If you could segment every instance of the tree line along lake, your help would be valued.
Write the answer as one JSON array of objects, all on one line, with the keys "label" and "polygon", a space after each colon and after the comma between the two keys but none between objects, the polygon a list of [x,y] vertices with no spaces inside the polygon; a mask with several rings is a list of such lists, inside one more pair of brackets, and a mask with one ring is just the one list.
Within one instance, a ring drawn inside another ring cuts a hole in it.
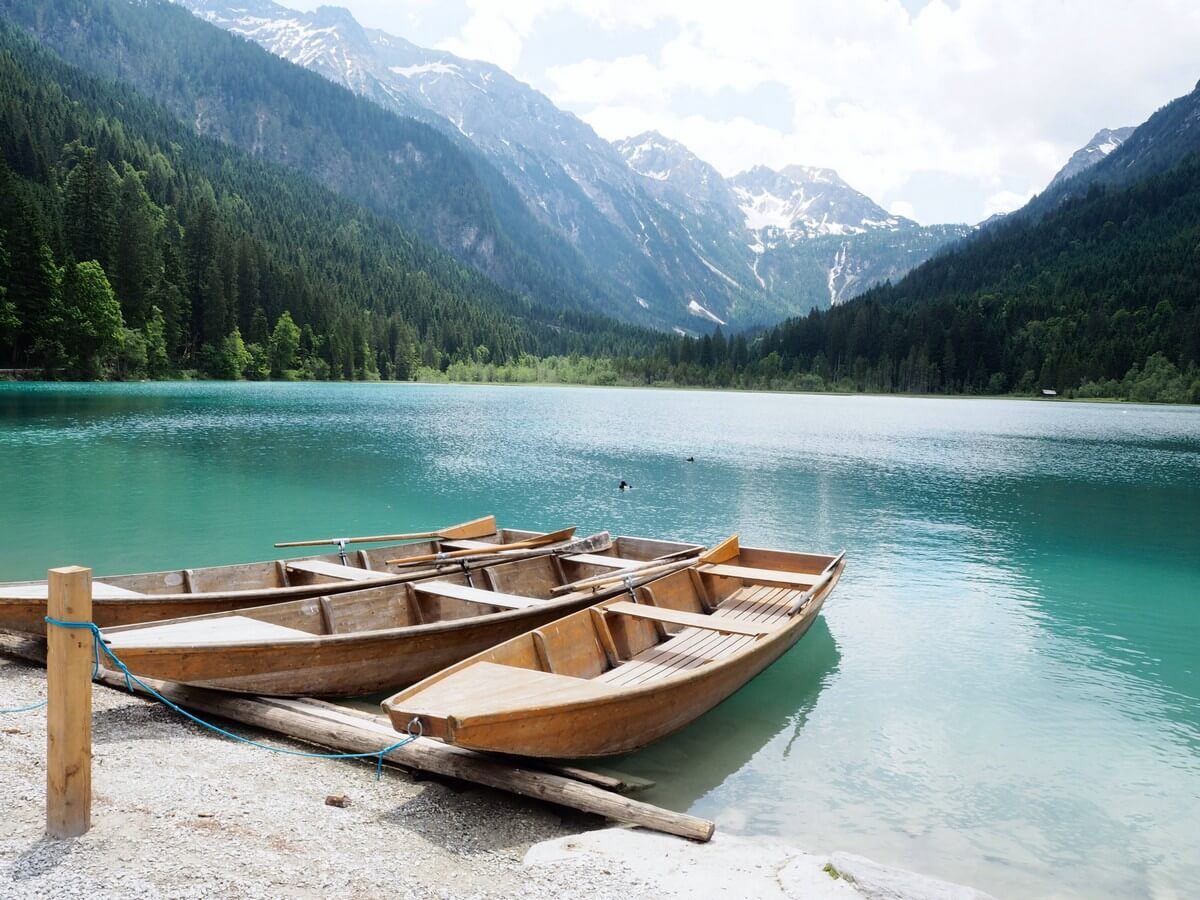
[{"label": "tree line along lake", "polygon": [[1193,826],[1200,785],[1200,408],[852,396],[393,384],[153,383],[149,384],[0,384],[0,501],[6,526],[0,549],[0,580],[42,577],[47,567],[77,562],[104,573],[271,558],[273,541],[432,527],[494,512],[504,524],[715,540],[735,531],[748,544],[849,552],[850,566],[816,626],[795,650],[729,701],[674,738],[621,760],[619,767],[658,782],[648,799],[715,818],[725,831],[776,837],[813,850],[848,850],[1004,895],[1179,896],[1200,892]]}]

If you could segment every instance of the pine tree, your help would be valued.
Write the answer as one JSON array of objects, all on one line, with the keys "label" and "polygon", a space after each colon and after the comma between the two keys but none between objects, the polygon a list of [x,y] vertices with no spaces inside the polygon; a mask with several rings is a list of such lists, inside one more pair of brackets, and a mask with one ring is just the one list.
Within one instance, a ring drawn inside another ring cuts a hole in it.
[{"label": "pine tree", "polygon": [[301,331],[292,318],[291,313],[285,310],[278,319],[270,338],[269,353],[271,375],[276,378],[285,377],[287,372],[292,369],[300,344]]},{"label": "pine tree", "polygon": [[118,178],[110,163],[98,158],[95,148],[77,146],[66,151],[76,156],[76,160],[67,177],[63,189],[63,211],[64,233],[71,253],[76,260],[96,260],[102,267],[111,268],[116,236],[116,205]]}]

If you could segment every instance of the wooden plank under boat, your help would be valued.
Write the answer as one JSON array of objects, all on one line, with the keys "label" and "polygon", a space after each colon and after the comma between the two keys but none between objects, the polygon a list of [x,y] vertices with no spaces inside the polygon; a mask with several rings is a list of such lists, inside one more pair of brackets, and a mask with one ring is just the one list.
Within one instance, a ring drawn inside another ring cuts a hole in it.
[{"label": "wooden plank under boat", "polygon": [[[96,577],[93,582],[93,620],[102,627],[145,622],[248,608],[276,602],[361,589],[369,585],[395,584],[431,575],[437,570],[392,564],[389,560],[507,543],[537,537],[545,532],[498,528],[494,516],[488,516],[442,530],[456,537],[431,539],[364,549],[354,549],[312,556],[209,567]],[[0,583],[0,630],[44,634],[46,606],[46,581]]]},{"label": "wooden plank under boat", "polygon": [[606,549],[591,553],[562,552],[497,562],[464,572],[458,568],[417,582],[376,587],[205,616],[105,629],[102,634],[112,649],[138,675],[210,688],[262,695],[344,697],[392,691],[426,677],[466,657],[626,589],[623,581],[602,592],[583,590],[557,595],[553,589],[574,580],[616,571],[640,584],[635,567],[666,555],[701,552],[701,545],[617,536]]},{"label": "wooden plank under boat", "polygon": [[383,706],[397,731],[413,728],[457,746],[512,755],[551,758],[588,758],[631,752],[680,729],[742,687],[793,646],[808,630],[845,569],[844,557],[734,547],[726,560],[666,574],[635,590],[636,603],[625,593],[508,641],[449,668],[385,700]]}]

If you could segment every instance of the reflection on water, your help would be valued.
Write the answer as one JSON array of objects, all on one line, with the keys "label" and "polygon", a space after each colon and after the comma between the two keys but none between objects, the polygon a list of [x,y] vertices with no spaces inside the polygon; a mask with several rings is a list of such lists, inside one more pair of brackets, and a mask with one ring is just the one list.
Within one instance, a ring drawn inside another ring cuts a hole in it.
[{"label": "reflection on water", "polygon": [[744,766],[771,741],[780,736],[784,741],[783,758],[789,757],[791,748],[823,690],[837,670],[840,654],[824,620],[819,618],[799,644],[752,682],[684,730],[641,751],[613,759],[612,768],[655,782],[655,786],[638,798],[674,809],[690,809]]},{"label": "reflection on water", "polygon": [[847,849],[1010,896],[1200,896],[1193,824],[1200,797],[1200,409],[1112,405],[618,390],[371,385],[0,385],[0,580],[39,576],[48,566],[80,561],[102,571],[131,571],[271,557],[276,539],[412,530],[495,512],[511,525],[715,539],[737,530],[745,544],[849,551],[849,567],[810,635],[763,676],[684,732],[617,764],[658,782],[653,798],[715,818],[724,830],[776,836],[813,849]]}]

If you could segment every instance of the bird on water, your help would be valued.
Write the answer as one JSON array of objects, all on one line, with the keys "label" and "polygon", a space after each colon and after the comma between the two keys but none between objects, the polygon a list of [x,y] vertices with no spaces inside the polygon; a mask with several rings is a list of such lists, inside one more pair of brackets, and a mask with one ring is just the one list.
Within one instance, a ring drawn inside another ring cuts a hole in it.
[{"label": "bird on water", "polygon": [[625,480],[621,479],[619,486],[619,490],[624,491],[631,489],[632,485],[628,484]]}]

